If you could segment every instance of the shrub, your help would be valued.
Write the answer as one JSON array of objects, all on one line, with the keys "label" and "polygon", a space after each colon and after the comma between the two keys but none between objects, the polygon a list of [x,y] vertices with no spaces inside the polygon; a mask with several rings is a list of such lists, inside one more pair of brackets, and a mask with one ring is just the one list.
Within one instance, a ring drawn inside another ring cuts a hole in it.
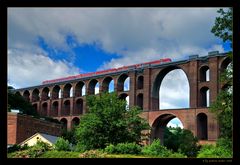
[{"label": "shrub", "polygon": [[104,151],[111,154],[113,153],[120,154],[139,154],[141,151],[141,146],[137,145],[139,144],[133,143],[120,143],[115,146],[111,144],[110,145],[106,147]]},{"label": "shrub", "polygon": [[27,151],[28,151],[28,154],[30,158],[35,158],[39,156],[45,152],[53,148],[47,143],[41,141],[37,141],[37,142],[34,146],[30,147]]},{"label": "shrub", "polygon": [[55,144],[55,149],[58,151],[70,151],[70,148],[69,141],[64,139],[61,137],[59,138],[58,138]]},{"label": "shrub", "polygon": [[146,146],[142,149],[142,153],[145,155],[157,156],[162,157],[167,157],[173,153],[165,147],[160,144],[160,139],[155,139],[151,144]]},{"label": "shrub", "polygon": [[181,153],[173,153],[169,155],[168,158],[187,158],[187,156]]},{"label": "shrub", "polygon": [[232,151],[221,146],[207,145],[203,145],[197,156],[197,158],[231,158],[232,156]]},{"label": "shrub", "polygon": [[19,151],[25,150],[29,148],[27,144],[26,144],[23,146],[17,145],[19,144],[14,144],[14,145],[8,148],[7,152],[10,153],[14,152]]},{"label": "shrub", "polygon": [[98,150],[88,150],[90,151],[85,151],[85,152],[80,154],[79,157],[84,158],[104,158],[106,154]]}]

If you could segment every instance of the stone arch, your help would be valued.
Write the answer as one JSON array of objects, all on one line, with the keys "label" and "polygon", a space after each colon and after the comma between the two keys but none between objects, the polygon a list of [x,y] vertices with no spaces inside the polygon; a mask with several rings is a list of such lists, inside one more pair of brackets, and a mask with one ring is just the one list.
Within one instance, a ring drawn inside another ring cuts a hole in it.
[{"label": "stone arch", "polygon": [[39,113],[43,116],[47,116],[48,104],[49,103],[45,102],[42,104],[41,113]]},{"label": "stone arch", "polygon": [[35,102],[40,100],[40,96],[39,98],[40,94],[40,93],[38,89],[36,88],[35,88],[32,93],[32,102]]},{"label": "stone arch", "polygon": [[27,90],[25,90],[23,94],[24,99],[28,101],[30,101],[30,92]]},{"label": "stone arch", "polygon": [[190,83],[189,79],[188,74],[184,68],[185,67],[175,66],[170,66],[168,67],[167,67],[159,71],[159,72],[155,78],[153,82],[153,85],[151,91],[152,100],[151,101],[151,108],[154,110],[158,110],[160,109],[159,98],[159,91],[163,80],[166,75],[170,72],[177,69],[181,69],[185,75],[188,83],[189,91],[189,105],[190,103],[190,92],[191,94],[190,89],[191,91],[190,87]]},{"label": "stone arch", "polygon": [[223,72],[228,66],[232,61],[229,57],[225,57],[227,58],[224,58],[220,64],[220,71]]},{"label": "stone arch", "polygon": [[137,83],[137,89],[143,89],[144,78],[141,74],[141,76],[138,76]]},{"label": "stone arch", "polygon": [[66,118],[61,118],[60,123],[61,121],[62,126],[62,130],[63,129],[67,130],[67,124],[68,122]]},{"label": "stone arch", "polygon": [[206,65],[202,66],[199,70],[200,74],[199,72],[200,78],[200,82],[203,82],[210,81],[210,70],[208,66]]},{"label": "stone arch", "polygon": [[52,99],[57,99],[61,98],[61,89],[59,85],[55,85],[52,91]]},{"label": "stone arch", "polygon": [[15,94],[16,95],[21,96],[21,94],[18,90]]},{"label": "stone arch", "polygon": [[63,103],[62,113],[61,114],[65,116],[66,116],[70,115],[70,106],[71,108],[70,104],[70,100],[65,100]]},{"label": "stone arch", "polygon": [[[94,95],[97,94],[96,89],[97,91],[96,86],[97,88],[97,84],[99,84],[98,80],[94,79],[92,79],[89,83],[89,88],[88,86],[89,89],[88,90],[90,95]],[[99,90],[99,89],[98,88],[98,90]]]},{"label": "stone arch", "polygon": [[153,122],[151,128],[150,138],[150,142],[151,142],[155,139],[160,139],[160,140],[163,145],[164,141],[164,130],[168,123],[173,119],[177,117],[181,122],[184,128],[185,123],[184,125],[183,120],[179,117],[174,114],[170,113],[165,113],[167,114],[162,114],[157,117]]},{"label": "stone arch", "polygon": [[126,110],[130,109],[129,108],[129,103],[130,99],[129,101],[130,98],[128,94],[126,93],[121,93],[118,97],[119,99],[126,100],[127,104],[126,105]]},{"label": "stone arch", "polygon": [[207,140],[208,138],[208,118],[206,114],[204,113],[199,113],[197,116],[197,136],[199,140]]},{"label": "stone arch", "polygon": [[200,100],[200,105],[198,106],[203,107],[209,107],[210,103],[210,91],[208,87],[202,87],[200,90],[200,98],[199,102]]},{"label": "stone arch", "polygon": [[38,112],[38,104],[36,103],[32,105],[37,112]]},{"label": "stone arch", "polygon": [[72,129],[75,125],[76,126],[80,124],[80,119],[78,117],[74,117],[72,120],[71,127],[72,125]]},{"label": "stone arch", "polygon": [[52,103],[51,114],[51,116],[58,116],[59,103],[60,102],[56,101]]},{"label": "stone arch", "polygon": [[83,114],[83,99],[77,99],[75,103],[75,107],[73,113],[73,115],[78,115]]},{"label": "stone arch", "polygon": [[[118,79],[117,82],[117,88],[118,92],[124,91],[128,91],[130,86],[130,78],[127,74],[123,73],[125,74],[121,74]],[[128,86],[128,89],[126,89],[123,87],[127,85],[127,83],[128,83],[129,83]],[[128,80],[128,82],[125,81]]]},{"label": "stone arch", "polygon": [[71,84],[69,83],[68,83],[64,86],[63,91],[63,98],[67,98],[72,97],[72,92],[73,88]]},{"label": "stone arch", "polygon": [[139,106],[142,110],[143,108],[143,98],[144,98],[142,93],[141,93],[137,95],[137,106]]},{"label": "stone arch", "polygon": [[110,83],[113,82],[114,84],[114,81],[112,77],[109,76],[105,78],[104,79],[102,82],[102,91],[105,92],[110,92]]},{"label": "stone arch", "polygon": [[80,81],[76,84],[75,89],[75,97],[79,97],[83,96],[83,91],[84,89],[83,88],[85,87],[85,83],[82,81]]},{"label": "stone arch", "polygon": [[44,101],[48,100],[50,97],[50,91],[48,87],[44,87],[46,88],[43,88],[41,96],[41,100]]}]

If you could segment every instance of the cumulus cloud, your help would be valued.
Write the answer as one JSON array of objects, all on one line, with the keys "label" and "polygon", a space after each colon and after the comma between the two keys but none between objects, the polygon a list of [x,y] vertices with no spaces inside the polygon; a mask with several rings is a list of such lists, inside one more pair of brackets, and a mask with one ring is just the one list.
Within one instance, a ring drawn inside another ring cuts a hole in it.
[{"label": "cumulus cloud", "polygon": [[181,69],[177,69],[170,72],[165,76],[161,84],[159,92],[159,99],[160,109],[168,109],[185,108],[189,108],[190,92],[188,80],[185,74]]},{"label": "cumulus cloud", "polygon": [[[81,67],[77,68],[66,61],[56,61],[50,58],[47,53],[39,45],[39,38],[43,38],[46,43],[55,51],[65,51],[69,53],[70,62],[74,63],[74,56],[78,54],[72,54],[72,48],[84,44],[94,44],[105,52],[119,54],[119,58],[106,62],[99,66],[98,70],[154,60],[167,57],[176,58],[192,54],[207,55],[207,51],[218,50],[222,53],[224,50],[221,44],[214,35],[210,32],[217,15],[217,8],[8,8],[8,50],[14,50],[16,49],[21,50],[21,56],[14,51],[9,55],[8,66],[9,70],[8,75],[11,83],[22,87],[40,83],[43,79],[48,79],[77,73]],[[76,42],[69,44],[67,41],[67,36],[72,36]]]},{"label": "cumulus cloud", "polygon": [[24,51],[24,52],[17,50],[9,50],[8,53],[8,83],[13,85],[15,88],[22,87],[26,87],[31,86],[38,85],[43,81],[48,79],[52,79],[62,77],[69,75],[77,74],[79,73],[79,69],[73,66],[69,66],[65,61],[54,61],[48,57],[44,55],[40,54],[32,54]]}]

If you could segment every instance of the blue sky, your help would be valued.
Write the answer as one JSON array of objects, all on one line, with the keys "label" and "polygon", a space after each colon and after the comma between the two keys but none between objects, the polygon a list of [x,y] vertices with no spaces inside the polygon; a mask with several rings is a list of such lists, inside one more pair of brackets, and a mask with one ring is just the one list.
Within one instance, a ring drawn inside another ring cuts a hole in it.
[{"label": "blue sky", "polygon": [[[228,43],[222,43],[222,41],[211,33],[211,29],[214,24],[218,8],[8,8],[8,84],[16,88],[21,88],[35,85],[39,85],[45,80],[53,79],[72,75],[128,65],[155,60],[162,58],[182,59],[194,54],[201,56],[205,56],[211,51],[227,52],[231,49]],[[168,83],[163,83],[161,87],[165,99],[162,102],[166,108],[172,107],[185,107],[189,104],[187,94],[181,93],[188,90],[188,85],[183,75],[179,76],[177,82],[175,77],[181,73],[179,71],[175,71],[166,77]],[[185,96],[179,100],[173,99],[177,96]],[[181,84],[185,84],[184,88],[180,88]],[[170,88],[169,84],[175,87]]]}]

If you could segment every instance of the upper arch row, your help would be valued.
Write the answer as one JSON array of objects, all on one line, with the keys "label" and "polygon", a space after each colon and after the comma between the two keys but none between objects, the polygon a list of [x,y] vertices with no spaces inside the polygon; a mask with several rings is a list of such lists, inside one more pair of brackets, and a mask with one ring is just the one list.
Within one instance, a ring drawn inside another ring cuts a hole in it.
[{"label": "upper arch row", "polygon": [[[39,101],[40,99],[43,101],[50,99],[68,98],[71,97],[81,97],[85,95],[90,95],[97,94],[100,92],[109,92],[118,91],[116,92],[129,91],[130,89],[130,76],[127,74],[122,74],[117,78],[113,78],[110,76],[108,76],[101,80],[102,79],[93,79],[85,81],[81,81],[59,85],[54,85],[46,87],[38,88],[36,88],[32,90],[27,90],[27,89],[21,92],[17,91],[16,94],[22,95],[26,100],[33,102]],[[141,75],[137,76],[137,83],[138,89],[143,89],[143,77],[144,76]]]}]

